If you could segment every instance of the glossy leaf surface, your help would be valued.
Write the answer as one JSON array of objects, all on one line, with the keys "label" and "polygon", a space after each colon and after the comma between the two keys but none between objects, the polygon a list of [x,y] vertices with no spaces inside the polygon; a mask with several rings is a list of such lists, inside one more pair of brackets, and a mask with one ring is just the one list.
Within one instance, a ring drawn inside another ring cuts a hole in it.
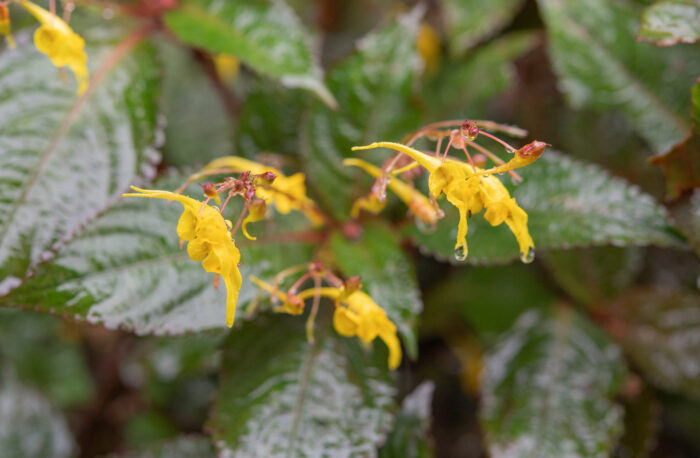
[{"label": "glossy leaf surface", "polygon": [[561,308],[550,317],[533,311],[524,314],[502,340],[487,356],[483,383],[481,421],[485,431],[489,450],[493,456],[586,457],[609,456],[617,438],[622,432],[622,409],[611,400],[620,388],[624,372],[624,364],[619,350],[602,332],[572,310]]},{"label": "glossy leaf surface", "polygon": [[550,39],[550,55],[560,80],[560,87],[574,107],[589,106],[601,110],[618,110],[624,113],[637,132],[647,140],[656,152],[662,152],[685,137],[689,132],[687,92],[700,71],[697,47],[661,49],[653,45],[634,41],[640,13],[629,1],[592,0],[584,2],[574,0],[538,0]]},{"label": "glossy leaf surface", "polygon": [[[53,256],[53,251],[99,213],[114,202],[120,193],[141,177],[154,174],[151,164],[158,156],[151,146],[159,132],[156,121],[158,88],[157,67],[153,51],[149,45],[140,45],[123,58],[81,99],[76,99],[75,86],[63,83],[48,59],[37,51],[26,35],[18,38],[19,44],[14,51],[0,53],[0,86],[4,89],[0,104],[0,239],[0,296],[19,284],[32,266]],[[123,30],[106,27],[101,32],[87,32],[89,63],[93,71],[106,59],[112,46],[122,37]]]},{"label": "glossy leaf surface", "polygon": [[281,0],[252,0],[244,2],[223,2],[215,0],[188,0],[180,3],[179,7],[167,13],[165,19],[167,25],[183,42],[205,49],[214,54],[222,53],[232,55],[262,74],[277,79],[285,86],[303,88],[313,92],[331,107],[336,105],[333,97],[323,83],[321,70],[311,50],[311,38],[292,9]]},{"label": "glossy leaf surface", "polygon": [[638,35],[640,39],[664,46],[668,46],[680,43],[693,43],[700,40],[700,4],[695,0],[672,0],[668,1],[659,1],[646,9],[642,16],[642,21]]},{"label": "glossy leaf surface", "polygon": [[233,456],[333,456],[342,457],[374,455],[376,447],[382,443],[394,422],[394,391],[386,365],[386,353],[378,343],[371,348],[382,349],[376,356],[361,348],[358,340],[338,336],[330,328],[330,319],[318,323],[315,344],[307,343],[303,317],[267,315],[259,317],[231,335],[224,348],[223,370],[219,392],[209,424],[221,454]]}]

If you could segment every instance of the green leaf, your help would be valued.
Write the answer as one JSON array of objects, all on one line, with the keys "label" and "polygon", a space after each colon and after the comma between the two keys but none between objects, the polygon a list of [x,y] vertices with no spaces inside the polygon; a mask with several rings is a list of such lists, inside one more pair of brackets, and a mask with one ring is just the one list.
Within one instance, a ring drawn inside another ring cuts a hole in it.
[{"label": "green leaf", "polygon": [[404,341],[409,355],[414,358],[417,356],[417,342],[415,331],[417,319],[423,308],[412,263],[404,254],[395,235],[389,228],[376,224],[369,224],[364,227],[364,232],[361,239],[354,242],[347,239],[340,233],[334,233],[330,241],[335,260],[345,277],[360,275],[364,288],[374,301],[385,310],[390,320],[395,324]]},{"label": "green leaf", "polygon": [[514,32],[498,38],[476,49],[463,59],[453,62],[447,62],[441,66],[438,74],[424,85],[424,99],[430,110],[429,120],[460,118],[476,119],[485,115],[486,105],[491,99],[506,90],[513,82],[516,76],[512,61],[535,46],[538,41],[537,34],[530,32]]},{"label": "green leaf", "polygon": [[645,288],[631,291],[616,301],[611,310],[614,320],[611,324],[611,331],[615,334],[623,348],[633,363],[640,368],[649,380],[661,387],[700,400],[700,345],[695,337],[700,326],[700,295],[696,292],[682,292]]},{"label": "green leaf", "polygon": [[[225,326],[225,312],[226,292],[223,286],[217,290],[212,286],[213,276],[205,272],[199,263],[190,260],[185,249],[180,248],[176,230],[177,222],[182,212],[182,206],[176,203],[169,205],[164,200],[129,198],[109,210],[85,227],[80,234],[68,243],[52,262],[38,265],[31,277],[5,297],[0,297],[0,306],[26,306],[103,324],[110,329],[119,327],[141,334],[175,334]],[[247,279],[250,274],[267,277],[290,265],[309,261],[311,246],[301,243],[256,243],[241,245],[241,272],[244,279],[238,300],[239,311],[256,296],[257,290]],[[288,231],[287,219],[276,214],[270,221],[256,223],[255,234],[274,234]],[[152,186],[157,189],[175,189],[185,178],[175,175]]]},{"label": "green leaf", "polygon": [[441,4],[443,12],[442,16],[446,26],[450,53],[454,56],[462,55],[470,48],[480,41],[497,32],[508,24],[518,12],[524,2],[520,0],[443,0]]},{"label": "green leaf", "polygon": [[383,446],[379,450],[377,455],[381,458],[428,458],[434,456],[432,444],[428,436],[431,419],[431,406],[435,384],[430,381],[425,381],[418,386],[403,400],[402,407],[397,416],[395,428],[389,435]]},{"label": "green leaf", "polygon": [[[159,84],[155,57],[152,46],[141,44],[117,63],[83,100],[76,99],[75,86],[63,82],[47,57],[37,51],[27,36],[21,36],[16,50],[0,53],[0,85],[3,89],[0,101],[0,182],[0,295],[17,285],[34,264],[51,258],[57,248],[97,214],[114,202],[115,198],[140,176],[151,176],[157,154],[151,146],[160,131],[156,121],[156,102]],[[114,44],[121,37],[112,28],[105,26],[100,34],[84,32],[92,73],[107,57]]]},{"label": "green leaf", "polygon": [[[641,192],[638,188],[610,175],[597,166],[576,161],[548,149],[538,161],[518,171],[525,181],[517,186],[505,183],[518,203],[529,215],[528,226],[537,249],[566,248],[612,244],[618,246],[656,245],[663,246],[681,246],[681,240],[669,223],[664,209],[654,201],[652,197]],[[491,227],[480,214],[470,217],[467,239],[469,246],[469,263],[503,263],[519,257],[516,239],[504,225]],[[458,220],[457,210],[447,203],[442,203],[447,216],[438,222],[437,230],[432,233],[423,233],[413,226],[408,227],[406,234],[413,238],[423,252],[455,263],[453,254]]]},{"label": "green leaf", "polygon": [[425,294],[425,320],[421,320],[420,332],[424,333],[429,330],[430,321],[437,318],[438,324],[433,323],[432,327],[437,334],[443,334],[445,329],[451,329],[462,320],[466,321],[471,328],[476,331],[480,341],[490,342],[492,338],[510,329],[522,313],[531,308],[545,308],[554,305],[557,299],[540,275],[531,267],[519,263],[505,266],[471,266],[453,269],[445,279]]},{"label": "green leaf", "polygon": [[157,444],[145,447],[135,451],[132,451],[121,454],[113,454],[107,456],[110,458],[214,458],[217,456],[213,445],[210,439],[206,437],[193,435],[183,435]]},{"label": "green leaf", "polygon": [[674,221],[685,236],[697,255],[700,256],[700,190],[696,189],[692,193],[670,207],[671,214]]},{"label": "green leaf", "polygon": [[373,347],[383,350],[372,356],[362,348],[358,339],[340,337],[330,330],[330,320],[323,320],[314,344],[307,343],[303,319],[299,317],[262,315],[231,335],[224,348],[223,371],[220,381],[220,390],[208,426],[222,454],[246,456],[372,456],[394,423],[394,391],[387,368],[386,353],[378,344]]},{"label": "green leaf", "polygon": [[298,135],[302,114],[307,104],[308,98],[300,91],[283,90],[264,81],[255,84],[247,95],[238,119],[236,144],[238,155],[245,157],[252,157],[263,152],[272,152],[293,157],[298,155]]},{"label": "green leaf", "polygon": [[[306,161],[305,166],[311,186],[315,188],[323,203],[337,218],[347,218],[353,191],[359,192],[353,184],[361,174],[355,169],[341,165],[344,158],[358,155],[351,152],[351,146],[366,144],[377,139],[398,140],[418,125],[419,113],[410,106],[413,79],[420,63],[414,42],[419,28],[420,11],[415,10],[359,41],[357,51],[329,74],[329,87],[336,96],[341,109],[334,112],[318,102],[312,105],[304,118],[300,135],[300,152]],[[370,153],[363,158],[371,157]]]},{"label": "green leaf", "polygon": [[45,395],[59,408],[74,407],[85,405],[94,396],[94,383],[81,347],[75,342],[70,342],[59,337],[67,332],[65,323],[55,317],[39,315],[28,311],[15,310],[2,308],[0,312],[0,363],[13,368],[19,380],[24,384],[38,389]]},{"label": "green leaf", "polygon": [[605,246],[573,249],[569,250],[549,250],[544,253],[543,260],[551,275],[558,285],[574,299],[580,303],[589,306],[595,306],[606,300],[613,298],[630,285],[643,266],[643,251],[636,247],[621,247]]},{"label": "green leaf", "polygon": [[197,165],[201,166],[216,158],[233,154],[233,137],[232,118],[227,111],[220,94],[206,73],[201,63],[196,60],[190,50],[162,40],[159,44],[164,65],[163,108],[167,123],[165,128],[164,161],[167,165],[176,167]]},{"label": "green leaf", "polygon": [[584,2],[576,0],[539,0],[540,10],[547,26],[550,39],[550,54],[560,81],[560,87],[575,107],[590,106],[599,110],[618,110],[624,113],[639,134],[647,140],[656,152],[662,152],[685,137],[689,133],[687,91],[700,71],[697,48],[690,47],[666,49],[635,41],[634,37],[638,24],[638,10],[625,1],[592,0]]},{"label": "green leaf", "polygon": [[74,444],[65,418],[51,406],[49,402],[36,392],[23,386],[14,376],[11,370],[3,366],[0,378],[0,431],[0,446],[3,456],[14,457],[33,458],[54,457],[58,458],[74,456]]},{"label": "green leaf", "polygon": [[322,81],[322,72],[311,50],[311,38],[292,9],[281,0],[251,0],[244,2],[222,2],[214,0],[190,0],[181,2],[179,7],[165,14],[166,25],[185,43],[205,49],[213,53],[221,53],[233,55],[260,73],[278,80],[285,86],[302,88],[313,92],[330,107],[338,105]]},{"label": "green leaf", "polygon": [[603,333],[571,309],[559,308],[553,316],[545,316],[533,311],[525,313],[486,358],[486,375],[483,381],[481,421],[490,453],[494,456],[583,457],[609,456],[616,440],[622,432],[622,408],[611,401],[619,389],[624,373],[624,364],[618,349]]},{"label": "green leaf", "polygon": [[700,40],[700,4],[695,0],[671,0],[669,1],[659,1],[645,10],[642,16],[642,21],[638,35],[639,39],[651,42],[661,46],[668,46],[680,43],[694,43]]}]

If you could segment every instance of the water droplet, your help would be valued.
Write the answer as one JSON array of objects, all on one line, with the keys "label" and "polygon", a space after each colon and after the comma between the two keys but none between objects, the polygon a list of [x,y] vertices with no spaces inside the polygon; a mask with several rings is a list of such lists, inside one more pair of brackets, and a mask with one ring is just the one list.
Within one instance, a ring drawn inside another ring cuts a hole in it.
[{"label": "water droplet", "polygon": [[533,246],[529,246],[527,253],[525,253],[521,252],[521,261],[524,263],[530,263],[534,260],[535,256],[535,250]]},{"label": "water droplet", "polygon": [[416,216],[414,219],[417,229],[422,233],[426,234],[434,232],[436,229],[437,225],[436,223],[432,223],[428,224],[418,217]]},{"label": "water droplet", "polygon": [[466,260],[467,258],[467,251],[464,246],[459,246],[454,250],[454,255],[456,260],[461,262]]}]

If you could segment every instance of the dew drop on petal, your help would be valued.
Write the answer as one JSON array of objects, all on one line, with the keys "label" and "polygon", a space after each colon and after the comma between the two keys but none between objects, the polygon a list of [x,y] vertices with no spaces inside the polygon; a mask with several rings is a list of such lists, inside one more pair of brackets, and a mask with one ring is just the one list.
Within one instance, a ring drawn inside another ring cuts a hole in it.
[{"label": "dew drop on petal", "polygon": [[533,246],[529,246],[527,253],[521,252],[520,257],[522,262],[525,263],[532,263],[535,257],[535,250]]},{"label": "dew drop on petal", "polygon": [[461,262],[466,260],[467,258],[467,253],[463,246],[459,246],[455,249],[454,253],[455,257],[456,260]]}]

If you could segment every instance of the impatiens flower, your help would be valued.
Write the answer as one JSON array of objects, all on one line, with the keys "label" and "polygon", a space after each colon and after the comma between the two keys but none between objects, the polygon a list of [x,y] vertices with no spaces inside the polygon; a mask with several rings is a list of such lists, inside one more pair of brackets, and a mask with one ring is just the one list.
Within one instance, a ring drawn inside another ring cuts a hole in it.
[{"label": "impatiens flower", "polygon": [[388,365],[391,370],[398,367],[401,361],[402,353],[396,327],[389,319],[383,309],[373,301],[371,297],[357,288],[335,287],[326,287],[312,288],[302,291],[297,294],[287,294],[251,275],[250,280],[259,287],[282,301],[282,305],[276,308],[274,311],[296,315],[303,313],[304,307],[304,301],[315,296],[325,297],[331,299],[335,302],[335,310],[333,318],[333,323],[337,332],[346,337],[358,336],[363,342],[369,343],[378,337],[383,340],[389,349]]},{"label": "impatiens flower", "polygon": [[84,50],[85,41],[71,29],[61,18],[26,0],[21,0],[17,3],[22,6],[42,24],[36,31],[34,35],[34,41],[37,49],[48,56],[56,67],[67,67],[74,73],[78,83],[78,95],[82,94],[86,90],[89,80],[89,75],[87,67],[87,56]]},{"label": "impatiens flower", "polygon": [[260,199],[256,199],[250,206],[248,215],[244,219],[241,226],[241,229],[245,237],[251,240],[256,240],[257,238],[249,234],[247,230],[247,224],[250,223],[259,221],[263,219],[266,211],[266,204],[264,200]]},{"label": "impatiens flower", "polygon": [[0,35],[5,36],[7,41],[8,47],[12,49],[16,46],[11,32],[11,25],[10,21],[9,10],[4,3],[0,3]]},{"label": "impatiens flower", "polygon": [[[394,192],[408,207],[410,212],[414,214],[419,220],[428,225],[432,225],[436,223],[439,218],[438,213],[428,198],[411,186],[405,183],[396,177],[389,177],[388,188]],[[361,208],[376,214],[384,208],[385,202],[379,200],[377,196],[371,194],[367,197],[356,200],[352,207],[351,214],[352,218],[358,218]],[[381,170],[375,166],[362,160],[353,158],[343,160],[344,165],[359,167],[375,178],[379,178],[382,174]]]},{"label": "impatiens flower", "polygon": [[430,173],[428,185],[432,194],[437,197],[444,194],[449,202],[457,208],[460,216],[454,254],[458,260],[466,259],[468,252],[466,237],[468,228],[467,221],[470,216],[486,209],[484,217],[493,227],[505,222],[514,234],[519,244],[520,255],[522,262],[531,262],[534,258],[534,244],[527,227],[527,215],[517,204],[503,184],[495,176],[491,175],[492,171],[484,171],[478,167],[451,159],[443,160],[402,144],[389,142],[376,142],[366,146],[354,147],[353,150],[361,150],[385,147],[404,153],[413,159]]},{"label": "impatiens flower", "polygon": [[275,179],[269,186],[256,186],[256,194],[268,204],[274,204],[276,209],[282,214],[286,214],[293,210],[302,211],[314,226],[319,226],[323,224],[323,219],[317,209],[315,203],[306,195],[305,176],[302,172],[289,176],[285,176],[275,168],[242,158],[233,156],[228,156],[214,160],[204,167],[204,172],[219,169],[234,169],[242,171],[249,171],[253,174],[261,175],[267,172],[275,173]]},{"label": "impatiens flower", "polygon": [[190,258],[194,261],[201,261],[205,271],[221,275],[225,283],[227,294],[226,321],[228,327],[232,326],[234,322],[237,300],[242,283],[242,279],[238,266],[240,259],[240,253],[233,241],[226,222],[220,212],[215,208],[197,200],[186,196],[166,191],[141,189],[131,186],[136,193],[122,194],[126,197],[138,197],[157,198],[176,201],[182,204],[184,208],[177,225],[177,233],[181,240],[188,242],[187,251]]}]

